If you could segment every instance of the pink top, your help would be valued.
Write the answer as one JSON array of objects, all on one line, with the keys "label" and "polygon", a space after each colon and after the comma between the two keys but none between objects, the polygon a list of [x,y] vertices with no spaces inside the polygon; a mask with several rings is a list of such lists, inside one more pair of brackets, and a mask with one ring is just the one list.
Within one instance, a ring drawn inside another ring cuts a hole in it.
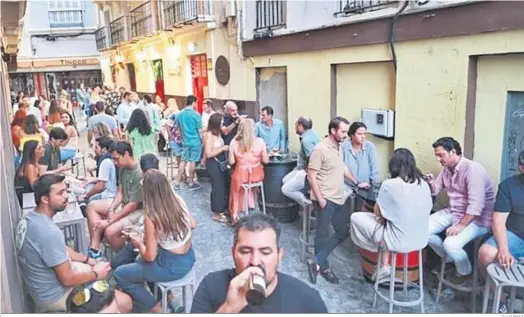
[{"label": "pink top", "polygon": [[261,163],[262,158],[262,154],[266,148],[266,146],[262,138],[256,138],[252,146],[250,151],[242,153],[237,142],[234,138],[230,144],[230,150],[234,153],[236,164],[241,167],[253,167]]},{"label": "pink top", "polygon": [[438,176],[434,183],[435,195],[443,191],[446,192],[449,198],[450,209],[455,219],[455,223],[461,220],[465,214],[476,216],[473,223],[490,229],[495,200],[495,193],[493,184],[483,166],[476,162],[462,157],[453,169],[444,168]]}]

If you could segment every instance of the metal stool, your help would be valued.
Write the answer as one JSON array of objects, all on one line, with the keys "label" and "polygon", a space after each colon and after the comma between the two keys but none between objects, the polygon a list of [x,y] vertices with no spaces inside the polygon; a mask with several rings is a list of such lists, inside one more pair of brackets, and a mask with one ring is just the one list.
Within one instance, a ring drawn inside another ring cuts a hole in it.
[{"label": "metal stool", "polygon": [[249,204],[249,190],[254,189],[252,188],[260,187],[261,191],[262,203],[263,213],[266,214],[265,198],[263,182],[257,182],[255,183],[250,183],[242,184],[242,188],[244,189],[244,214],[246,215],[248,214]]},{"label": "metal stool", "polygon": [[497,313],[499,309],[500,300],[502,293],[502,287],[510,287],[511,291],[510,300],[509,312],[514,313],[514,306],[517,288],[524,288],[524,264],[514,264],[513,266],[506,270],[497,263],[491,263],[487,268],[486,285],[485,283],[482,313],[486,313],[488,304],[491,282],[495,284],[496,291],[495,289],[494,299],[492,307],[492,313]]},{"label": "metal stool", "polygon": [[302,207],[302,231],[299,237],[301,244],[302,249],[301,250],[301,261],[306,263],[306,257],[310,248],[314,247],[314,242],[310,241],[310,237],[314,236],[315,232],[312,222],[316,221],[316,217],[311,215],[314,210],[313,204],[308,204]]},{"label": "metal stool", "polygon": [[184,310],[185,314],[190,312],[191,300],[187,297],[188,287],[192,298],[194,294],[194,286],[196,279],[196,275],[193,267],[183,278],[174,281],[164,282],[156,282],[154,288],[154,297],[157,298],[158,294],[158,290],[160,290],[162,294],[162,301],[161,305],[163,313],[168,313],[168,304],[167,302],[168,292],[176,288],[182,288],[183,302]]},{"label": "metal stool", "polygon": [[[404,253],[399,253],[403,255],[403,290],[405,301],[399,301],[394,299],[395,285],[396,262],[397,252],[393,251],[389,251],[391,254],[391,268],[389,282],[389,297],[387,297],[379,291],[379,286],[382,282],[377,278],[374,285],[374,292],[373,307],[376,307],[377,295],[389,303],[389,313],[393,313],[393,306],[395,305],[403,307],[410,307],[420,305],[421,309],[421,313],[424,313],[424,306],[423,299],[424,301],[423,280],[423,260],[422,253],[423,249],[415,250]],[[408,280],[408,254],[414,251],[418,251],[419,264],[419,285]],[[419,289],[419,295],[418,299],[411,301],[407,301],[407,289],[408,285]],[[382,254],[384,250],[379,249],[377,265],[377,271],[381,268],[382,262]]]},{"label": "metal stool", "polygon": [[113,260],[115,253],[111,246],[108,242],[104,240],[102,244],[104,248],[104,252],[103,253],[107,261],[111,262]]},{"label": "metal stool", "polygon": [[75,173],[78,177],[79,175],[80,169],[78,165],[80,161],[81,160],[82,160],[83,170],[83,176],[86,176],[86,170],[85,157],[81,152],[77,152],[77,153],[73,159],[71,160],[74,165],[76,160],[76,164],[74,167],[76,172]]},{"label": "metal stool", "polygon": [[[166,161],[166,177],[170,180],[174,179],[173,166],[174,163],[172,150],[169,144],[169,142],[167,146]],[[171,173],[171,177],[169,176]]]},{"label": "metal stool", "polygon": [[473,273],[473,285],[470,287],[465,287],[456,285],[445,279],[445,273],[446,259],[444,258],[441,259],[441,264],[440,273],[438,277],[438,285],[435,303],[439,303],[440,296],[442,289],[443,284],[452,289],[459,291],[472,293],[471,312],[475,314],[476,302],[476,293],[482,290],[482,288],[478,286],[478,259],[477,255],[482,241],[487,234],[474,239]]}]

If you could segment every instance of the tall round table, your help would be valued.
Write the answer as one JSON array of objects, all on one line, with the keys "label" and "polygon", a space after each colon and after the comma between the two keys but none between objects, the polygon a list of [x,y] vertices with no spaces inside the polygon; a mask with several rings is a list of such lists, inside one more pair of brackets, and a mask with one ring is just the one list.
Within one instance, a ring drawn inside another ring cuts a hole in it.
[{"label": "tall round table", "polygon": [[264,180],[265,204],[267,213],[273,215],[278,221],[283,223],[292,222],[298,217],[298,204],[294,201],[283,195],[281,190],[283,178],[297,166],[297,154],[291,153],[278,157],[270,157],[269,163],[264,166]]}]

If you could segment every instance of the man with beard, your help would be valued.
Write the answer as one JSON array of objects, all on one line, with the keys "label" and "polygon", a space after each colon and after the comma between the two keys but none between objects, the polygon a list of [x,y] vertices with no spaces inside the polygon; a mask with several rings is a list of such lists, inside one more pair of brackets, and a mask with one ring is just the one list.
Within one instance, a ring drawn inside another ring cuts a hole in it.
[{"label": "man with beard", "polygon": [[[278,265],[282,259],[284,250],[279,246],[280,229],[275,219],[269,216],[261,214],[253,214],[240,219],[236,225],[232,253],[235,264],[235,268],[231,270],[222,270],[208,274],[199,285],[192,304],[191,313],[328,313],[324,302],[318,292],[296,278],[277,271]],[[259,303],[248,302],[247,295],[249,281],[256,276],[262,277],[265,291],[265,295]]]},{"label": "man with beard", "polygon": [[[326,281],[335,284],[339,282],[338,278],[329,266],[327,258],[333,250],[349,236],[348,226],[349,216],[349,209],[344,207],[344,178],[354,179],[344,162],[340,152],[340,145],[346,138],[350,123],[344,118],[336,117],[329,122],[328,129],[329,135],[317,145],[310,156],[308,168],[308,178],[312,191],[311,196],[317,215],[317,222],[314,243],[315,256],[307,262],[308,272],[311,283],[315,284],[319,272]],[[330,223],[334,227],[335,234],[330,236]]]},{"label": "man with beard", "polygon": [[[66,246],[63,233],[52,219],[57,213],[66,209],[68,205],[68,194],[63,175],[53,174],[41,176],[33,186],[36,204],[36,209],[25,214],[18,224],[16,230],[16,246],[24,280],[26,285],[39,313],[60,311],[65,313],[67,299],[74,287],[98,280],[106,279],[111,269],[110,263],[96,261]],[[115,312],[130,312],[132,307],[131,298],[118,290],[115,296],[118,306]]]},{"label": "man with beard", "polygon": [[225,145],[229,145],[232,140],[235,136],[237,132],[239,123],[242,119],[246,117],[245,115],[239,115],[238,110],[238,106],[232,101],[227,101],[224,107],[225,113],[223,120],[223,124],[221,129],[222,135],[223,140]]}]

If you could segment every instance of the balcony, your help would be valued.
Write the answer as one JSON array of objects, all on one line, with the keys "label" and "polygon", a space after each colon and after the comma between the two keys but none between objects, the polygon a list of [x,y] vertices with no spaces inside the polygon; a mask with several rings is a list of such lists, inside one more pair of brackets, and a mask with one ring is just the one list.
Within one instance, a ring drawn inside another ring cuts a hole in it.
[{"label": "balcony", "polygon": [[280,28],[286,27],[286,20],[287,12],[286,8],[287,4],[285,0],[256,0],[256,27],[254,30],[255,33],[259,33],[269,31]]},{"label": "balcony", "polygon": [[173,1],[163,1],[163,14],[164,12],[163,24],[165,29],[179,27],[184,24],[188,24],[192,22],[204,22],[211,21],[211,0],[175,0]]},{"label": "balcony", "polygon": [[132,39],[139,37],[149,35],[153,33],[158,30],[158,14],[157,7],[152,1],[148,1],[137,7],[130,12],[131,36]]},{"label": "balcony", "polygon": [[107,27],[102,27],[98,29],[97,29],[95,33],[95,38],[96,42],[97,50],[100,51],[107,49],[110,47],[109,28]]},{"label": "balcony", "polygon": [[346,17],[351,15],[360,14],[381,10],[383,9],[397,7],[400,1],[394,0],[338,0],[338,11],[334,13],[334,17]]},{"label": "balcony", "polygon": [[128,23],[128,16],[120,16],[122,17],[116,19],[111,22],[109,26],[110,30],[110,46],[114,46],[120,43],[128,40],[129,33],[127,29],[129,24]]},{"label": "balcony", "polygon": [[82,27],[84,26],[83,15],[83,10],[79,9],[49,9],[48,12],[48,17],[51,28],[65,28]]}]

